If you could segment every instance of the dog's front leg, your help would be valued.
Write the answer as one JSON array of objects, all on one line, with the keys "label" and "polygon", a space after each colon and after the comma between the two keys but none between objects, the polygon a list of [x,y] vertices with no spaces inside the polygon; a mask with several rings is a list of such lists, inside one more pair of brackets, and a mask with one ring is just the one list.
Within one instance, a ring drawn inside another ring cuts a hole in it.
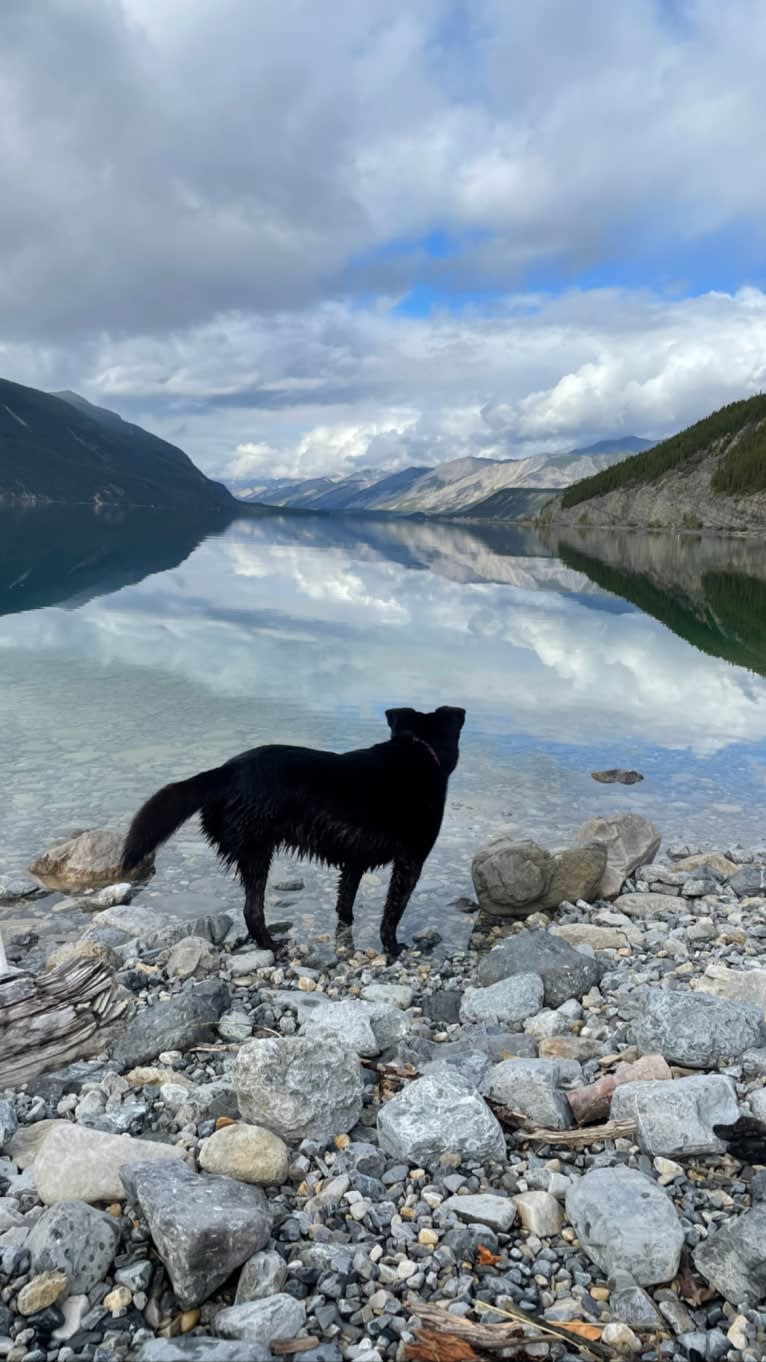
[{"label": "dog's front leg", "polygon": [[362,871],[353,865],[347,864],[342,867],[339,883],[336,908],[339,924],[346,926],[351,926],[353,922],[353,912],[355,899],[362,876]]},{"label": "dog's front leg", "polygon": [[398,956],[404,948],[397,940],[396,934],[398,925],[420,876],[423,862],[396,860],[394,864],[381,924],[381,940],[386,953],[392,957]]}]

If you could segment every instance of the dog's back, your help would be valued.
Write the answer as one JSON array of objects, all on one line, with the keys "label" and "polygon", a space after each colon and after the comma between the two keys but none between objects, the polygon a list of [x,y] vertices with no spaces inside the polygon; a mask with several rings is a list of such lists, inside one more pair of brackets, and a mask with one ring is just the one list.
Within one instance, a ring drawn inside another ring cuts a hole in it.
[{"label": "dog's back", "polygon": [[343,754],[298,747],[271,745],[253,749],[230,760],[223,769],[230,773],[225,788],[211,794],[202,805],[203,831],[227,862],[234,864],[254,845],[266,844],[338,866],[352,860],[367,870],[387,864],[401,854],[425,859],[440,830],[448,781],[433,758],[410,743],[388,742]]}]

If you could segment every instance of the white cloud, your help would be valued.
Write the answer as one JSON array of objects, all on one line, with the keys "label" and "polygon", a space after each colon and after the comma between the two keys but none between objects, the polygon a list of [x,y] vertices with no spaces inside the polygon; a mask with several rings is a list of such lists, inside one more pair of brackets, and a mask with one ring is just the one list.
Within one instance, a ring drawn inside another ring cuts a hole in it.
[{"label": "white cloud", "polygon": [[[0,368],[5,375],[41,386],[78,388],[177,440],[208,470],[318,473],[437,460],[466,453],[523,453],[620,431],[659,434],[763,383],[764,296],[756,290],[686,299],[657,291],[597,290],[550,299],[522,293],[526,271],[604,265],[614,277],[646,247],[678,255],[722,231],[763,258],[766,182],[757,172],[766,112],[766,11],[759,0],[679,0],[675,3],[543,0],[529,6],[482,0],[462,9],[448,0],[414,0],[405,7],[307,0],[168,0],[159,6],[146,0],[6,0],[0,13],[0,251]],[[491,306],[419,319],[398,316],[392,305],[419,280],[472,294],[488,287],[503,296]],[[422,240],[437,230],[454,243],[446,254],[430,254]]]}]

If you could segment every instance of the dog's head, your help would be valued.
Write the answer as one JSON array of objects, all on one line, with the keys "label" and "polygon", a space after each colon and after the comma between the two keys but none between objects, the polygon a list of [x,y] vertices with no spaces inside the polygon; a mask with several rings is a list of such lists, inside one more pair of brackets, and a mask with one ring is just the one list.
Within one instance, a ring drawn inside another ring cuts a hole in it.
[{"label": "dog's head", "polygon": [[442,706],[431,713],[423,713],[411,708],[399,708],[386,710],[386,716],[393,738],[408,737],[418,738],[432,748],[445,772],[449,774],[457,766],[459,736],[465,721],[465,710],[457,707]]}]

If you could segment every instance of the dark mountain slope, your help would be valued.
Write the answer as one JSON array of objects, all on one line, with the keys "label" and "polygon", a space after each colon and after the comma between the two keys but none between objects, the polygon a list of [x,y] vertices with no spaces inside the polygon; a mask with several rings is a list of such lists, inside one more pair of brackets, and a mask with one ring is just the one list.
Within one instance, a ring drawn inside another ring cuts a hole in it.
[{"label": "dark mountain slope", "polygon": [[70,504],[167,509],[232,508],[235,504],[227,489],[206,477],[179,448],[101,408],[95,408],[75,395],[57,396],[0,379],[0,505]]}]

